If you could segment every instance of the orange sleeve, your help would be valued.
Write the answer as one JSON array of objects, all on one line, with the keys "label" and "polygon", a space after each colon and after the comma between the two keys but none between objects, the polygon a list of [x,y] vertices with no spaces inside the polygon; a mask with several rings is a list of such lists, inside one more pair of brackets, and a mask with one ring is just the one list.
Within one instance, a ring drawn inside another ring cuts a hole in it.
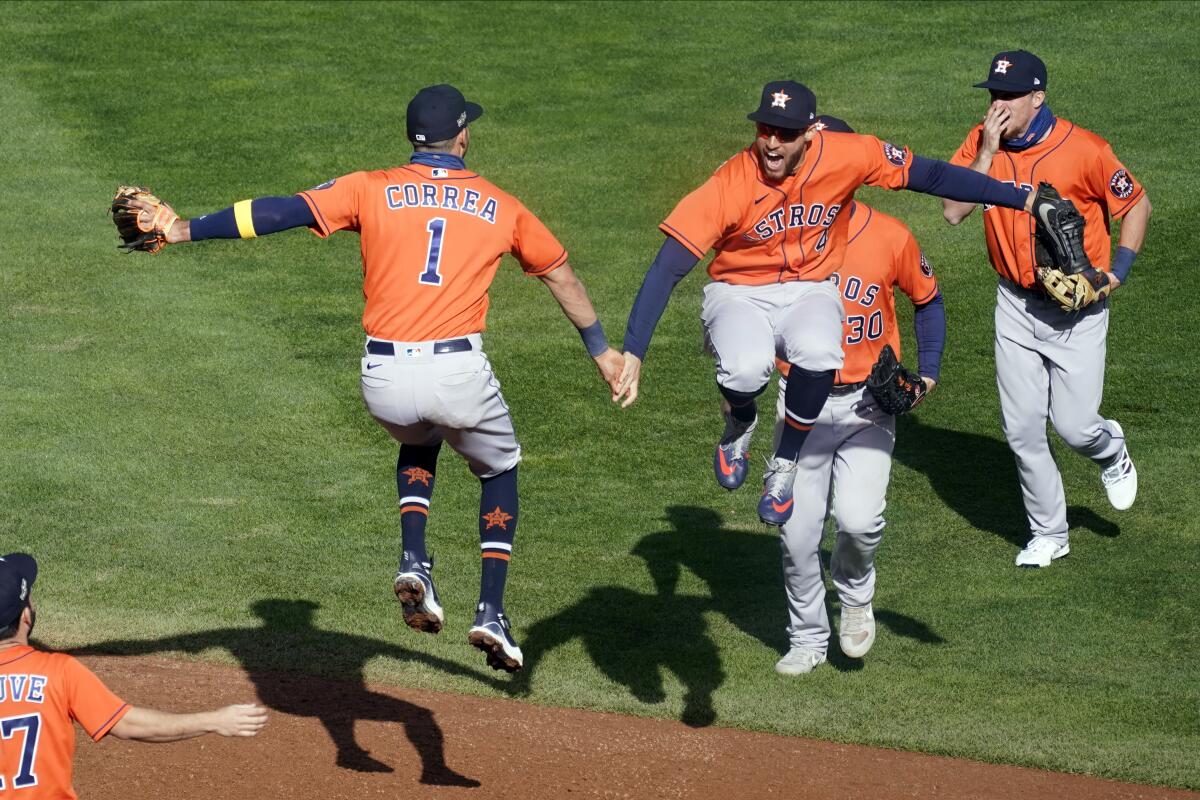
[{"label": "orange sleeve", "polygon": [[519,205],[513,233],[512,252],[526,274],[534,276],[545,275],[567,262],[567,253],[564,247],[542,222],[523,205]]},{"label": "orange sleeve", "polygon": [[973,163],[978,153],[979,133],[983,126],[977,125],[968,135],[960,147],[953,156],[949,159],[949,163],[957,166],[968,167]]},{"label": "orange sleeve", "polygon": [[96,676],[78,660],[68,657],[63,666],[63,679],[67,688],[67,699],[71,718],[77,721],[91,739],[98,742],[133,708],[118,697]]},{"label": "orange sleeve", "polygon": [[368,174],[364,172],[356,172],[326,182],[316,187],[298,193],[308,205],[316,221],[310,228],[318,237],[326,238],[338,230],[359,230],[360,201]]},{"label": "orange sleeve", "polygon": [[908,148],[894,145],[869,135],[856,135],[861,152],[858,162],[863,170],[862,183],[882,188],[896,190],[906,188],[908,181],[908,174],[912,159],[912,154]]},{"label": "orange sleeve", "polygon": [[703,258],[716,242],[723,238],[727,231],[737,220],[728,218],[729,209],[735,204],[728,201],[725,182],[720,171],[698,188],[683,198],[659,227],[662,232],[675,238],[698,258]]},{"label": "orange sleeve", "polygon": [[919,306],[929,302],[937,295],[938,288],[932,267],[924,255],[911,232],[907,232],[901,250],[893,260],[896,272],[895,280],[902,290],[911,300],[914,305]]},{"label": "orange sleeve", "polygon": [[1097,199],[1102,198],[1109,216],[1115,219],[1123,217],[1144,195],[1144,188],[1129,172],[1116,156],[1111,147],[1106,142],[1098,155],[1097,163],[1089,173],[1089,186]]}]

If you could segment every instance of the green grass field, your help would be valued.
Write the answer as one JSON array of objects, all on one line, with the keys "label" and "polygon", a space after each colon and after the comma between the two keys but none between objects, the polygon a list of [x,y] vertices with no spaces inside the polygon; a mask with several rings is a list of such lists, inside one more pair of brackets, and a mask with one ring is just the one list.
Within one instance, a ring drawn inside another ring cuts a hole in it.
[{"label": "green grass field", "polygon": [[[206,634],[194,655],[234,662],[221,637],[259,626],[256,665],[338,675],[364,664],[374,681],[796,734],[1200,789],[1200,582],[1197,403],[1196,134],[1197,4],[1004,4],[874,4],[7,4],[0,26],[0,203],[0,551],[29,550],[41,559],[39,635],[55,647],[143,639],[125,652],[169,652],[182,634]],[[984,94],[970,88],[1002,47],[1029,47],[1047,60],[1054,112],[1104,135],[1148,189],[1156,209],[1141,260],[1113,303],[1104,412],[1123,421],[1142,480],[1136,507],[1112,512],[1092,464],[1059,448],[1072,528],[1072,556],[1043,571],[1017,571],[1011,561],[1027,535],[1011,456],[1001,434],[991,352],[994,282],[977,217],[952,230],[931,197],[864,189],[858,196],[910,224],[939,274],[951,327],[940,392],[900,428],[876,602],[881,635],[869,658],[787,681],[771,671],[786,638],[777,541],[754,517],[760,466],[742,491],[727,495],[710,477],[711,448],[720,430],[711,366],[699,347],[699,271],[680,286],[653,342],[638,404],[623,413],[611,406],[575,334],[544,289],[509,264],[495,281],[487,344],[524,444],[521,521],[507,602],[532,668],[520,681],[497,680],[464,641],[477,588],[476,482],[459,459],[444,455],[429,534],[449,623],[439,638],[405,629],[389,587],[398,545],[393,444],[364,412],[358,393],[360,270],[356,236],[320,242],[306,232],[169,249],[155,258],[119,255],[106,208],[117,183],[144,182],[192,216],[250,196],[291,193],[344,173],[406,160],[404,105],[420,86],[452,81],[487,109],[475,128],[469,164],[524,200],[565,243],[616,342],[645,268],[660,243],[657,221],[751,135],[745,118],[765,80],[793,76],[815,89],[822,109],[928,156],[948,157],[983,112]],[[363,637],[352,650],[329,649],[315,628]]]}]

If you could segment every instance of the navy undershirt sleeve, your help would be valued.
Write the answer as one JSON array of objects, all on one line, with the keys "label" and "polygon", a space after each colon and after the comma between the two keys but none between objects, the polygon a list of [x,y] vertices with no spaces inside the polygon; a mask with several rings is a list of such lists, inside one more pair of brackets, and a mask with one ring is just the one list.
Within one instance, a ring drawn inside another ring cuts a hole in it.
[{"label": "navy undershirt sleeve", "polygon": [[939,291],[933,299],[926,303],[915,307],[914,316],[914,325],[918,348],[918,371],[920,375],[938,381],[940,374],[940,363],[945,343],[947,327],[943,297]]},{"label": "navy undershirt sleeve", "polygon": [[[265,197],[252,200],[251,215],[256,233],[260,236],[293,228],[309,226],[315,223],[315,219],[306,202],[298,195],[282,197]],[[229,207],[194,219],[190,222],[191,241],[240,238],[233,207]]]},{"label": "navy undershirt sleeve", "polygon": [[700,260],[674,237],[667,236],[654,261],[649,268],[630,313],[624,340],[624,350],[643,360],[655,328],[665,309],[671,293],[676,286],[695,266]]},{"label": "navy undershirt sleeve", "polygon": [[1023,210],[1029,191],[993,179],[977,171],[936,160],[914,155],[906,189],[964,202],[972,202]]}]

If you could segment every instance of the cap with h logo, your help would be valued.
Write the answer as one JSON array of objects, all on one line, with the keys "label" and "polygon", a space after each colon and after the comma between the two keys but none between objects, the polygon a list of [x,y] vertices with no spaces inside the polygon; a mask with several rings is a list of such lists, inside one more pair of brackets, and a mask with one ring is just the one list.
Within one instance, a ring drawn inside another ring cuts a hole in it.
[{"label": "cap with h logo", "polygon": [[481,106],[467,101],[459,89],[447,84],[422,88],[410,102],[407,109],[407,134],[410,141],[419,144],[438,142],[453,138],[468,124],[482,116],[483,110]]},{"label": "cap with h logo", "polygon": [[988,78],[983,82],[975,84],[975,88],[981,88],[998,91],[1027,93],[1033,91],[1046,91],[1047,73],[1045,64],[1039,57],[1025,50],[1001,52],[994,57],[989,68]]},{"label": "cap with h logo", "polygon": [[799,130],[806,129],[816,121],[816,99],[814,94],[804,85],[794,81],[774,81],[766,85],[763,90],[759,108],[747,116],[749,120],[780,128]]},{"label": "cap with h logo", "polygon": [[38,571],[36,560],[31,556],[20,552],[0,557],[0,627],[12,624],[20,615],[28,603],[29,594],[36,579]]}]

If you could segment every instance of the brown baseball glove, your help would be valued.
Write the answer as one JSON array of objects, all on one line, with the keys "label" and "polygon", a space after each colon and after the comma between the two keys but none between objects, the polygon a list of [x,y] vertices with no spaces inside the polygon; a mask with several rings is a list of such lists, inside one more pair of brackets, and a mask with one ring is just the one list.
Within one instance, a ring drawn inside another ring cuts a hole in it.
[{"label": "brown baseball glove", "polygon": [[111,215],[123,243],[117,247],[128,252],[137,251],[156,253],[167,243],[167,235],[179,217],[172,207],[143,187],[122,185],[118,187],[111,206]]}]

